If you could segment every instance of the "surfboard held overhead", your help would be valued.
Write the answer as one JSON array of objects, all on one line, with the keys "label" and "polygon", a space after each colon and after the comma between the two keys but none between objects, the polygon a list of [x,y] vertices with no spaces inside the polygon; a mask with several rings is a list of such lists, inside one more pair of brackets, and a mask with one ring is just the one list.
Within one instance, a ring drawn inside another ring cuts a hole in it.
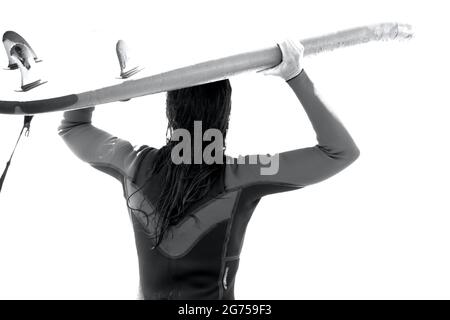
[{"label": "surfboard held overhead", "polygon": [[[0,113],[7,114],[35,114],[49,112],[79,109],[102,104],[126,100],[138,97],[192,86],[225,79],[246,72],[258,71],[272,67],[280,63],[282,58],[281,53],[277,45],[271,47],[204,62],[150,76],[124,81],[122,83],[94,90],[57,97],[49,97],[43,100],[23,101],[0,101]],[[384,23],[370,26],[366,26],[345,30],[322,36],[301,40],[305,48],[305,55],[313,55],[323,52],[356,45],[374,41],[401,40],[407,40],[413,37],[411,25],[394,23]],[[126,78],[137,73],[140,69],[139,65],[134,65],[125,53],[126,46],[120,40],[117,44],[116,49],[121,69],[121,77]]]}]

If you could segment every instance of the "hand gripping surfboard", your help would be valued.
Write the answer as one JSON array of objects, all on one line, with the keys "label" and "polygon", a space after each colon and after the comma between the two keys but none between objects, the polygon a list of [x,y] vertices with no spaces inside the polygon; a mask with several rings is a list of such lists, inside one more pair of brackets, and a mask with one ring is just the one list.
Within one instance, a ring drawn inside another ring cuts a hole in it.
[{"label": "hand gripping surfboard", "polygon": [[[282,58],[281,52],[277,45],[267,48],[208,61],[150,76],[124,81],[122,83],[90,91],[39,100],[23,101],[0,101],[0,114],[30,115],[50,112],[80,109],[92,106],[119,101],[125,101],[133,98],[187,87],[225,79],[245,72],[258,71],[275,66],[281,62]],[[410,39],[413,35],[410,25],[394,23],[385,23],[369,26],[365,26],[346,30],[323,36],[307,39],[301,41],[305,48],[305,56],[373,41]]]}]

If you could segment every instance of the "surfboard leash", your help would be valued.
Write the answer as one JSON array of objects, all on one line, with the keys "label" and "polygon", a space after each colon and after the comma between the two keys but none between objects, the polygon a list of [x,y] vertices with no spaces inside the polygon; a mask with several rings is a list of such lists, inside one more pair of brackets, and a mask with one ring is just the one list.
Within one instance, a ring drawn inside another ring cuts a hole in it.
[{"label": "surfboard leash", "polygon": [[0,178],[0,194],[2,189],[2,188],[9,168],[14,154],[17,147],[21,138],[25,131],[25,136],[29,136],[31,122],[33,118],[33,116],[25,116],[23,126],[21,130],[18,138],[11,154],[9,159],[6,164],[6,166],[1,177]]}]

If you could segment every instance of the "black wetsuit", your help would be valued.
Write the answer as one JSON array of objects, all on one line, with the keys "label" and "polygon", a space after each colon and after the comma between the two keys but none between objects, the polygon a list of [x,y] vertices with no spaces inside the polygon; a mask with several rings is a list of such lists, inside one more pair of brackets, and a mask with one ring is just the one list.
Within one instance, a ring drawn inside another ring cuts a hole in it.
[{"label": "black wetsuit", "polygon": [[[328,110],[315,93],[313,85],[303,70],[301,74],[288,82],[302,104],[316,132],[318,142],[317,146],[279,153],[279,172],[272,175],[261,175],[261,168],[267,166],[260,163],[250,164],[249,158],[243,163],[226,163],[222,177],[214,186],[207,197],[191,211],[195,217],[189,216],[172,228],[158,248],[152,249],[154,245],[153,240],[149,235],[154,233],[143,214],[135,210],[129,210],[134,229],[139,261],[141,294],[144,299],[234,299],[234,281],[237,270],[246,227],[257,204],[263,196],[274,193],[297,189],[323,180],[339,172],[353,162],[359,156],[359,151],[351,137],[337,118]],[[134,147],[128,142],[96,128],[90,124],[93,108],[81,110],[66,112],[59,130],[60,135],[76,155],[96,168],[116,177],[122,184],[126,198],[144,183],[146,171],[159,150],[146,146]],[[165,177],[163,172],[153,178],[151,186],[145,192],[139,191],[130,200],[131,207],[140,208],[150,215],[153,213],[153,206],[160,192],[159,183]]]}]

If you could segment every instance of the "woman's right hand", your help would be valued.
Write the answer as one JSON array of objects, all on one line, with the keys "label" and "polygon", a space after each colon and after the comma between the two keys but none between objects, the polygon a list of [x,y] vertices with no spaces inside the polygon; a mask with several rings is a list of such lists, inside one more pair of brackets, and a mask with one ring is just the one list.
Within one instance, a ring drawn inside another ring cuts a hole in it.
[{"label": "woman's right hand", "polygon": [[304,48],[300,41],[291,39],[287,39],[277,44],[280,49],[282,53],[282,59],[281,63],[271,68],[259,71],[265,75],[269,75],[278,76],[282,78],[286,81],[288,81],[300,74],[303,69]]}]

